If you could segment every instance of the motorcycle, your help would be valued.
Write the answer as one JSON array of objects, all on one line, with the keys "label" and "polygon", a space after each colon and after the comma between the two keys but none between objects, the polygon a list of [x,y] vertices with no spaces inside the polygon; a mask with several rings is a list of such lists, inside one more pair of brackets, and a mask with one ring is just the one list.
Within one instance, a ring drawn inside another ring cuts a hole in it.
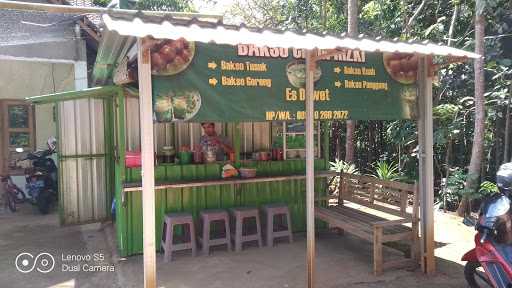
[{"label": "motorcycle", "polygon": [[502,288],[512,288],[512,216],[511,212],[512,182],[512,163],[507,163],[500,166],[497,175],[497,183],[500,193],[492,197],[483,203],[480,210],[478,221],[475,226],[477,233],[474,239],[475,243],[475,247],[464,255],[461,260],[467,262],[464,269],[465,278],[471,288],[487,287]]},{"label": "motorcycle", "polygon": [[57,199],[58,184],[57,167],[54,161],[50,156],[56,152],[56,139],[52,137],[47,141],[48,149],[31,152],[23,159],[20,161],[27,161],[31,162],[31,167],[25,169],[26,189],[32,200],[32,204],[36,205],[41,213],[45,214],[49,213],[50,208]]}]

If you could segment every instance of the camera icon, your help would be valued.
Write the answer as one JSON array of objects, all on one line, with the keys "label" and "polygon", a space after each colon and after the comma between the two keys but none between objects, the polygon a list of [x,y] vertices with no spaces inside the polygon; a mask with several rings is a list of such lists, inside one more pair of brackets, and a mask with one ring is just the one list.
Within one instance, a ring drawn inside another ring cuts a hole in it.
[{"label": "camera icon", "polygon": [[18,271],[23,273],[27,273],[31,272],[35,269],[41,273],[47,273],[51,272],[54,268],[55,264],[55,259],[51,254],[44,252],[40,253],[35,257],[30,253],[24,252],[17,255],[15,261],[15,265]]}]

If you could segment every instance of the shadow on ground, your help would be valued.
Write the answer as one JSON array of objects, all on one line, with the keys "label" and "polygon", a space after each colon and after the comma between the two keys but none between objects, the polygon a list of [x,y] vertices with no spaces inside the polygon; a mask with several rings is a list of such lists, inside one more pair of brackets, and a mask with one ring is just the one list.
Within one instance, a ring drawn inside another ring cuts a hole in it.
[{"label": "shadow on ground", "polygon": [[[240,253],[228,252],[224,249],[217,249],[209,256],[200,256],[193,258],[187,253],[180,253],[172,263],[164,263],[162,254],[157,254],[157,278],[159,287],[209,287],[213,288],[264,287],[305,287],[305,274],[306,242],[303,235],[297,235],[296,240],[293,244],[281,243],[275,247],[250,247]],[[427,277],[419,271],[398,270],[388,271],[378,278],[372,275],[372,247],[369,243],[346,234],[342,236],[332,233],[321,233],[317,238],[316,279],[317,287],[457,287],[465,287],[463,276],[463,266],[457,263],[443,259],[437,259],[439,271],[434,277]],[[134,276],[143,274],[142,265],[142,256],[134,256],[120,262],[118,266],[121,271],[120,285],[124,287],[142,287],[143,283],[141,278]],[[384,248],[385,258],[389,260],[399,257],[403,257],[402,253],[390,248]]]}]

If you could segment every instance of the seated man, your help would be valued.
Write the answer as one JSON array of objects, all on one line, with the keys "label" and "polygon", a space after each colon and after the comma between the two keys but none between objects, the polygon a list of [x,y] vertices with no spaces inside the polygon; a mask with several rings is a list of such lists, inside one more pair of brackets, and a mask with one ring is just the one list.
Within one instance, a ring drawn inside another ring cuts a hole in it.
[{"label": "seated man", "polygon": [[229,143],[228,138],[217,135],[215,128],[215,124],[211,122],[205,122],[201,124],[205,134],[201,136],[200,141],[201,148],[206,160],[206,156],[209,150],[211,153],[215,153],[217,161],[223,161],[225,155],[234,152],[234,151]]}]

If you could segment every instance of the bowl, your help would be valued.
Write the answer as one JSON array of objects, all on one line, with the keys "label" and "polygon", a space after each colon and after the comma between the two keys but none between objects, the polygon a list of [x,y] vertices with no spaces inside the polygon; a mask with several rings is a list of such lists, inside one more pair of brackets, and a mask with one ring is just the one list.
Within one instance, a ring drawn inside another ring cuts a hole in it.
[{"label": "bowl", "polygon": [[[291,62],[287,64],[286,69],[287,77],[290,83],[294,86],[298,88],[304,88],[306,80],[306,68],[305,61],[301,60],[297,60]],[[320,68],[321,67],[317,66],[314,75],[314,83],[320,79],[322,73]]]},{"label": "bowl", "polygon": [[240,168],[239,170],[241,178],[252,178],[256,177],[256,169],[252,168]]}]

